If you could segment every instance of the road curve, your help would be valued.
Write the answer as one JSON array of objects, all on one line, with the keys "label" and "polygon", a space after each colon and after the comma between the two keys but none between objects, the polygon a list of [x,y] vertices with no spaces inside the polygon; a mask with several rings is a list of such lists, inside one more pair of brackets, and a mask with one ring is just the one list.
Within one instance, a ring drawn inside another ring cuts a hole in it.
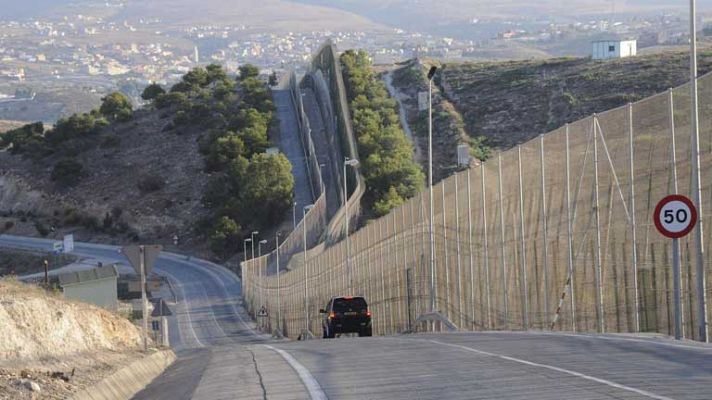
[{"label": "road curve", "polygon": [[[175,334],[172,339],[180,358],[165,373],[134,398],[143,399],[431,399],[712,399],[712,346],[689,341],[677,342],[662,337],[625,335],[597,335],[533,332],[493,332],[407,335],[390,337],[348,338],[302,342],[276,341],[258,333],[241,306],[239,279],[227,269],[205,261],[163,252],[156,265],[156,271],[171,280],[177,301],[171,323]],[[75,253],[89,257],[124,261],[116,247],[78,243]],[[0,235],[0,246],[49,249],[52,241],[4,236]]]}]

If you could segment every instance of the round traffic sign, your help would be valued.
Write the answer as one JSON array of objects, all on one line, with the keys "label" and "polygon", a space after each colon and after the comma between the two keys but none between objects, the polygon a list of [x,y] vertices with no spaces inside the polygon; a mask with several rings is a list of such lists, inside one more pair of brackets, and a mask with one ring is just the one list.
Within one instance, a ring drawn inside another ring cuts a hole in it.
[{"label": "round traffic sign", "polygon": [[657,204],[654,214],[654,222],[657,229],[662,235],[671,238],[680,238],[685,236],[691,232],[695,225],[697,220],[697,211],[694,205],[690,199],[682,195],[669,195],[664,198]]}]

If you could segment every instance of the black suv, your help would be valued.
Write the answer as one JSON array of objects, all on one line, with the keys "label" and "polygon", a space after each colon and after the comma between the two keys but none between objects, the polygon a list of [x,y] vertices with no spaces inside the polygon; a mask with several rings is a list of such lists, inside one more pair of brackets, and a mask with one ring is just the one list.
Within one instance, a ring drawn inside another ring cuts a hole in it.
[{"label": "black suv", "polygon": [[349,333],[358,333],[359,337],[368,336],[372,336],[371,313],[368,309],[367,303],[363,297],[355,297],[348,296],[344,297],[335,297],[330,300],[325,309],[320,309],[320,313],[324,314],[322,327],[323,331],[323,338],[334,338],[336,334]]}]

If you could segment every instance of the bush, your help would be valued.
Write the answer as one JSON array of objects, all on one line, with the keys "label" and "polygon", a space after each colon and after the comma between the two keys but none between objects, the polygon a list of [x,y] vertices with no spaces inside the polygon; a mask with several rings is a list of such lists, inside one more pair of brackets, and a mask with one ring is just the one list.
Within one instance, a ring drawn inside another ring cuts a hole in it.
[{"label": "bush", "polygon": [[12,144],[11,153],[16,154],[40,150],[42,144],[44,139],[44,127],[42,122],[35,122],[37,123],[28,124],[16,129],[11,130],[6,132],[0,136],[0,148],[6,148]]},{"label": "bush", "polygon": [[119,92],[114,92],[101,99],[103,100],[99,110],[101,114],[110,120],[126,121],[131,119],[133,110],[130,100],[123,94]]},{"label": "bush", "polygon": [[58,162],[53,169],[51,176],[51,180],[56,182],[62,186],[73,186],[79,183],[86,174],[83,165],[73,158],[67,158]]},{"label": "bush", "polygon": [[215,253],[221,256],[227,256],[240,248],[237,244],[241,241],[238,236],[241,229],[239,225],[232,219],[226,216],[221,216],[216,220],[215,225],[209,236],[211,248]]},{"label": "bush", "polygon": [[34,225],[34,226],[36,230],[40,236],[45,237],[50,234],[50,230],[40,221],[36,221]]},{"label": "bush", "polygon": [[137,185],[139,189],[142,193],[154,192],[163,189],[165,186],[165,180],[161,177],[157,175],[148,175],[143,178],[139,181]]},{"label": "bush", "polygon": [[15,225],[15,223],[13,221],[9,220],[4,223],[4,232],[6,232],[13,228]]},{"label": "bush", "polygon": [[190,104],[188,97],[185,93],[179,92],[172,92],[157,96],[154,102],[155,106],[160,109],[170,107],[175,107],[179,109],[185,109],[189,108]]},{"label": "bush", "polygon": [[152,101],[162,95],[166,93],[164,89],[159,85],[154,83],[147,86],[144,90],[141,95],[142,99],[148,101]]}]

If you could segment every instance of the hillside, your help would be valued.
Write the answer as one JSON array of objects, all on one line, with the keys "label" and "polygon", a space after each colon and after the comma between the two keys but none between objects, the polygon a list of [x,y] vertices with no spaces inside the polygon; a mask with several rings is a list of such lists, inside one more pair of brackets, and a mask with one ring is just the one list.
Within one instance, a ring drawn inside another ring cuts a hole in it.
[{"label": "hillside", "polygon": [[7,132],[0,137],[0,233],[56,237],[73,232],[77,240],[122,243],[134,241],[153,242],[172,246],[176,235],[180,246],[208,258],[217,256],[228,258],[241,249],[240,243],[245,232],[267,229],[279,221],[290,206],[293,184],[290,162],[282,155],[270,156],[264,153],[270,145],[269,132],[277,126],[270,91],[265,82],[257,78],[258,69],[250,65],[243,66],[239,77],[229,77],[219,64],[193,69],[167,92],[158,85],[150,85],[143,94],[149,105],[134,111],[128,99],[119,92],[106,96],[99,109],[62,119],[50,130],[38,122]]},{"label": "hillside", "polygon": [[[587,58],[565,58],[530,61],[468,63],[445,63],[436,78],[436,82],[448,100],[452,102],[463,118],[465,131],[472,137],[484,136],[488,145],[503,150],[572,121],[635,101],[684,83],[689,79],[689,56],[684,52],[669,52],[619,60],[593,61]],[[712,51],[702,51],[698,59],[700,76],[712,70]]]},{"label": "hillside", "polygon": [[[141,338],[139,329],[129,321],[110,312],[89,304],[66,300],[36,287],[5,279],[0,281],[0,334],[0,398],[62,398],[67,398],[71,393],[96,382],[130,362],[143,357],[140,352]],[[30,384],[36,389],[30,391]]]}]

